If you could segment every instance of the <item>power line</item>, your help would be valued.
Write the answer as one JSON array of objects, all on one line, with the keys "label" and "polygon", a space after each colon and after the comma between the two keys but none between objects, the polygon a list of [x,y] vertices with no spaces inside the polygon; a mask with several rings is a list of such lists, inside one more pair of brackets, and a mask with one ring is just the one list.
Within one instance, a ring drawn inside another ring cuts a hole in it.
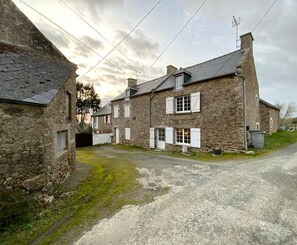
[{"label": "power line", "polygon": [[[77,12],[70,6],[64,1],[62,0],[60,0],[61,2],[75,14],[84,22],[91,28],[106,41],[113,47],[115,48],[115,45],[103,35],[95,28],[89,23]],[[131,63],[136,67],[137,67],[137,65],[119,49],[116,46],[117,51],[121,54]],[[135,72],[137,72],[136,69]]]},{"label": "power line", "polygon": [[[252,34],[264,19],[267,15],[278,0],[274,0],[274,1],[268,9],[263,16],[255,26],[253,30],[252,29]],[[231,56],[227,60],[215,73],[213,76],[213,77],[216,76],[229,61],[233,56],[236,52],[233,52]]]},{"label": "power line", "polygon": [[139,78],[143,77],[152,67],[159,59],[171,45],[177,38],[189,23],[200,10],[207,0],[204,0],[200,5],[198,8],[190,18],[180,30],[169,43],[161,53],[156,59],[142,75],[137,78]]},{"label": "power line", "polygon": [[264,19],[266,16],[270,11],[277,1],[278,0],[275,0],[270,7],[263,16],[260,20],[256,25],[252,31],[253,33],[256,29]]},{"label": "power line", "polygon": [[100,60],[91,68],[83,75],[82,75],[80,79],[84,77],[85,76],[97,66],[101,63],[104,58],[105,58],[117,48],[131,33],[137,28],[150,13],[159,5],[162,0],[159,0],[153,7],[139,22],[130,30],[128,34],[126,34],[124,38],[112,49]]},{"label": "power line", "polygon": [[103,59],[101,61],[105,59],[105,60],[119,70],[123,72],[127,75],[130,76],[130,75],[115,64],[110,61],[93,49],[83,42],[77,38],[60,26],[51,20],[40,12],[29,5],[22,0],[18,0],[21,2],[29,8],[40,15],[44,18],[48,20],[51,23],[63,31],[74,39],[82,45],[86,47],[90,50],[96,54]]}]

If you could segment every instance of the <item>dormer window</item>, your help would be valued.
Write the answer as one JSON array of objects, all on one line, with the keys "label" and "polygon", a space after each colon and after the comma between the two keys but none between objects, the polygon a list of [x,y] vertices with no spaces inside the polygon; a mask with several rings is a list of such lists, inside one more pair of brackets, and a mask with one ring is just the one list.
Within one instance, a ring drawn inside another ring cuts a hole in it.
[{"label": "dormer window", "polygon": [[181,90],[183,87],[183,83],[184,83],[183,79],[184,81],[183,77],[184,79],[183,75],[178,75],[180,76],[176,76],[175,79],[175,89],[177,90]]}]

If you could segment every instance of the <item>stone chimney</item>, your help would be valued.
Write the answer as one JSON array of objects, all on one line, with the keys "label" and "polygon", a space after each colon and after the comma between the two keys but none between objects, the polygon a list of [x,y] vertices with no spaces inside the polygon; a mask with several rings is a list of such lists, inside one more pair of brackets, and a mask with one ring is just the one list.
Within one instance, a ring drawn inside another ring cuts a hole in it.
[{"label": "stone chimney", "polygon": [[253,33],[248,32],[250,33],[247,33],[243,35],[240,36],[241,42],[241,49],[244,49],[251,48],[252,52],[253,50],[253,39],[254,41],[252,34]]},{"label": "stone chimney", "polygon": [[176,70],[177,72],[177,68],[171,65],[168,65],[167,68],[167,75],[168,75],[175,72]]},{"label": "stone chimney", "polygon": [[127,81],[128,79],[128,87],[132,87],[137,85],[137,80],[132,78],[128,78]]}]

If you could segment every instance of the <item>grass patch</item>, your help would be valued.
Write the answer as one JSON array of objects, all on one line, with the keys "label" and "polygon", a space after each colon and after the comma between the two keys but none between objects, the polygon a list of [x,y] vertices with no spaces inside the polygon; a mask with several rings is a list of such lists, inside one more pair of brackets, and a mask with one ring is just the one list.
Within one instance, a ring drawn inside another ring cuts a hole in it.
[{"label": "grass patch", "polygon": [[226,161],[231,160],[235,160],[248,159],[256,157],[261,157],[274,152],[285,147],[289,145],[297,142],[297,131],[278,131],[269,136],[265,136],[264,143],[264,149],[259,149],[249,148],[249,151],[254,151],[255,154],[252,155],[241,152],[237,153],[223,153],[219,156],[214,156],[210,153],[192,153],[189,155],[185,155],[180,152],[176,152],[164,153],[165,154],[173,157],[177,157],[196,160],[210,162]]},{"label": "grass patch", "polygon": [[[79,166],[87,165],[91,166],[91,174],[76,187],[76,191],[73,195],[55,199],[53,203],[41,212],[35,214],[35,218],[24,225],[15,224],[0,233],[0,244],[28,244],[32,243],[41,244],[65,244],[72,243],[82,231],[94,224],[99,219],[109,217],[125,205],[132,204],[142,204],[153,200],[153,197],[160,193],[143,190],[142,186],[136,180],[138,174],[133,163],[126,157],[109,158],[101,156],[97,148],[91,147],[77,150],[77,159],[80,163]],[[66,191],[73,191],[69,187],[64,185],[55,191],[55,196],[59,196]]]}]

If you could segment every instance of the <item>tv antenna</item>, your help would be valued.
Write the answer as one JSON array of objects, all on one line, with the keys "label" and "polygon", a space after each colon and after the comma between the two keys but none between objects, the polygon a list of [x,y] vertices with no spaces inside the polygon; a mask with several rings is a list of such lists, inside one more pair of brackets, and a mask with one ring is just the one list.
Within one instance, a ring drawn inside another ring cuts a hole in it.
[{"label": "tv antenna", "polygon": [[240,39],[238,37],[238,27],[240,23],[241,20],[240,17],[236,18],[237,17],[233,16],[232,25],[232,27],[236,27],[236,48],[237,50],[240,46]]}]

